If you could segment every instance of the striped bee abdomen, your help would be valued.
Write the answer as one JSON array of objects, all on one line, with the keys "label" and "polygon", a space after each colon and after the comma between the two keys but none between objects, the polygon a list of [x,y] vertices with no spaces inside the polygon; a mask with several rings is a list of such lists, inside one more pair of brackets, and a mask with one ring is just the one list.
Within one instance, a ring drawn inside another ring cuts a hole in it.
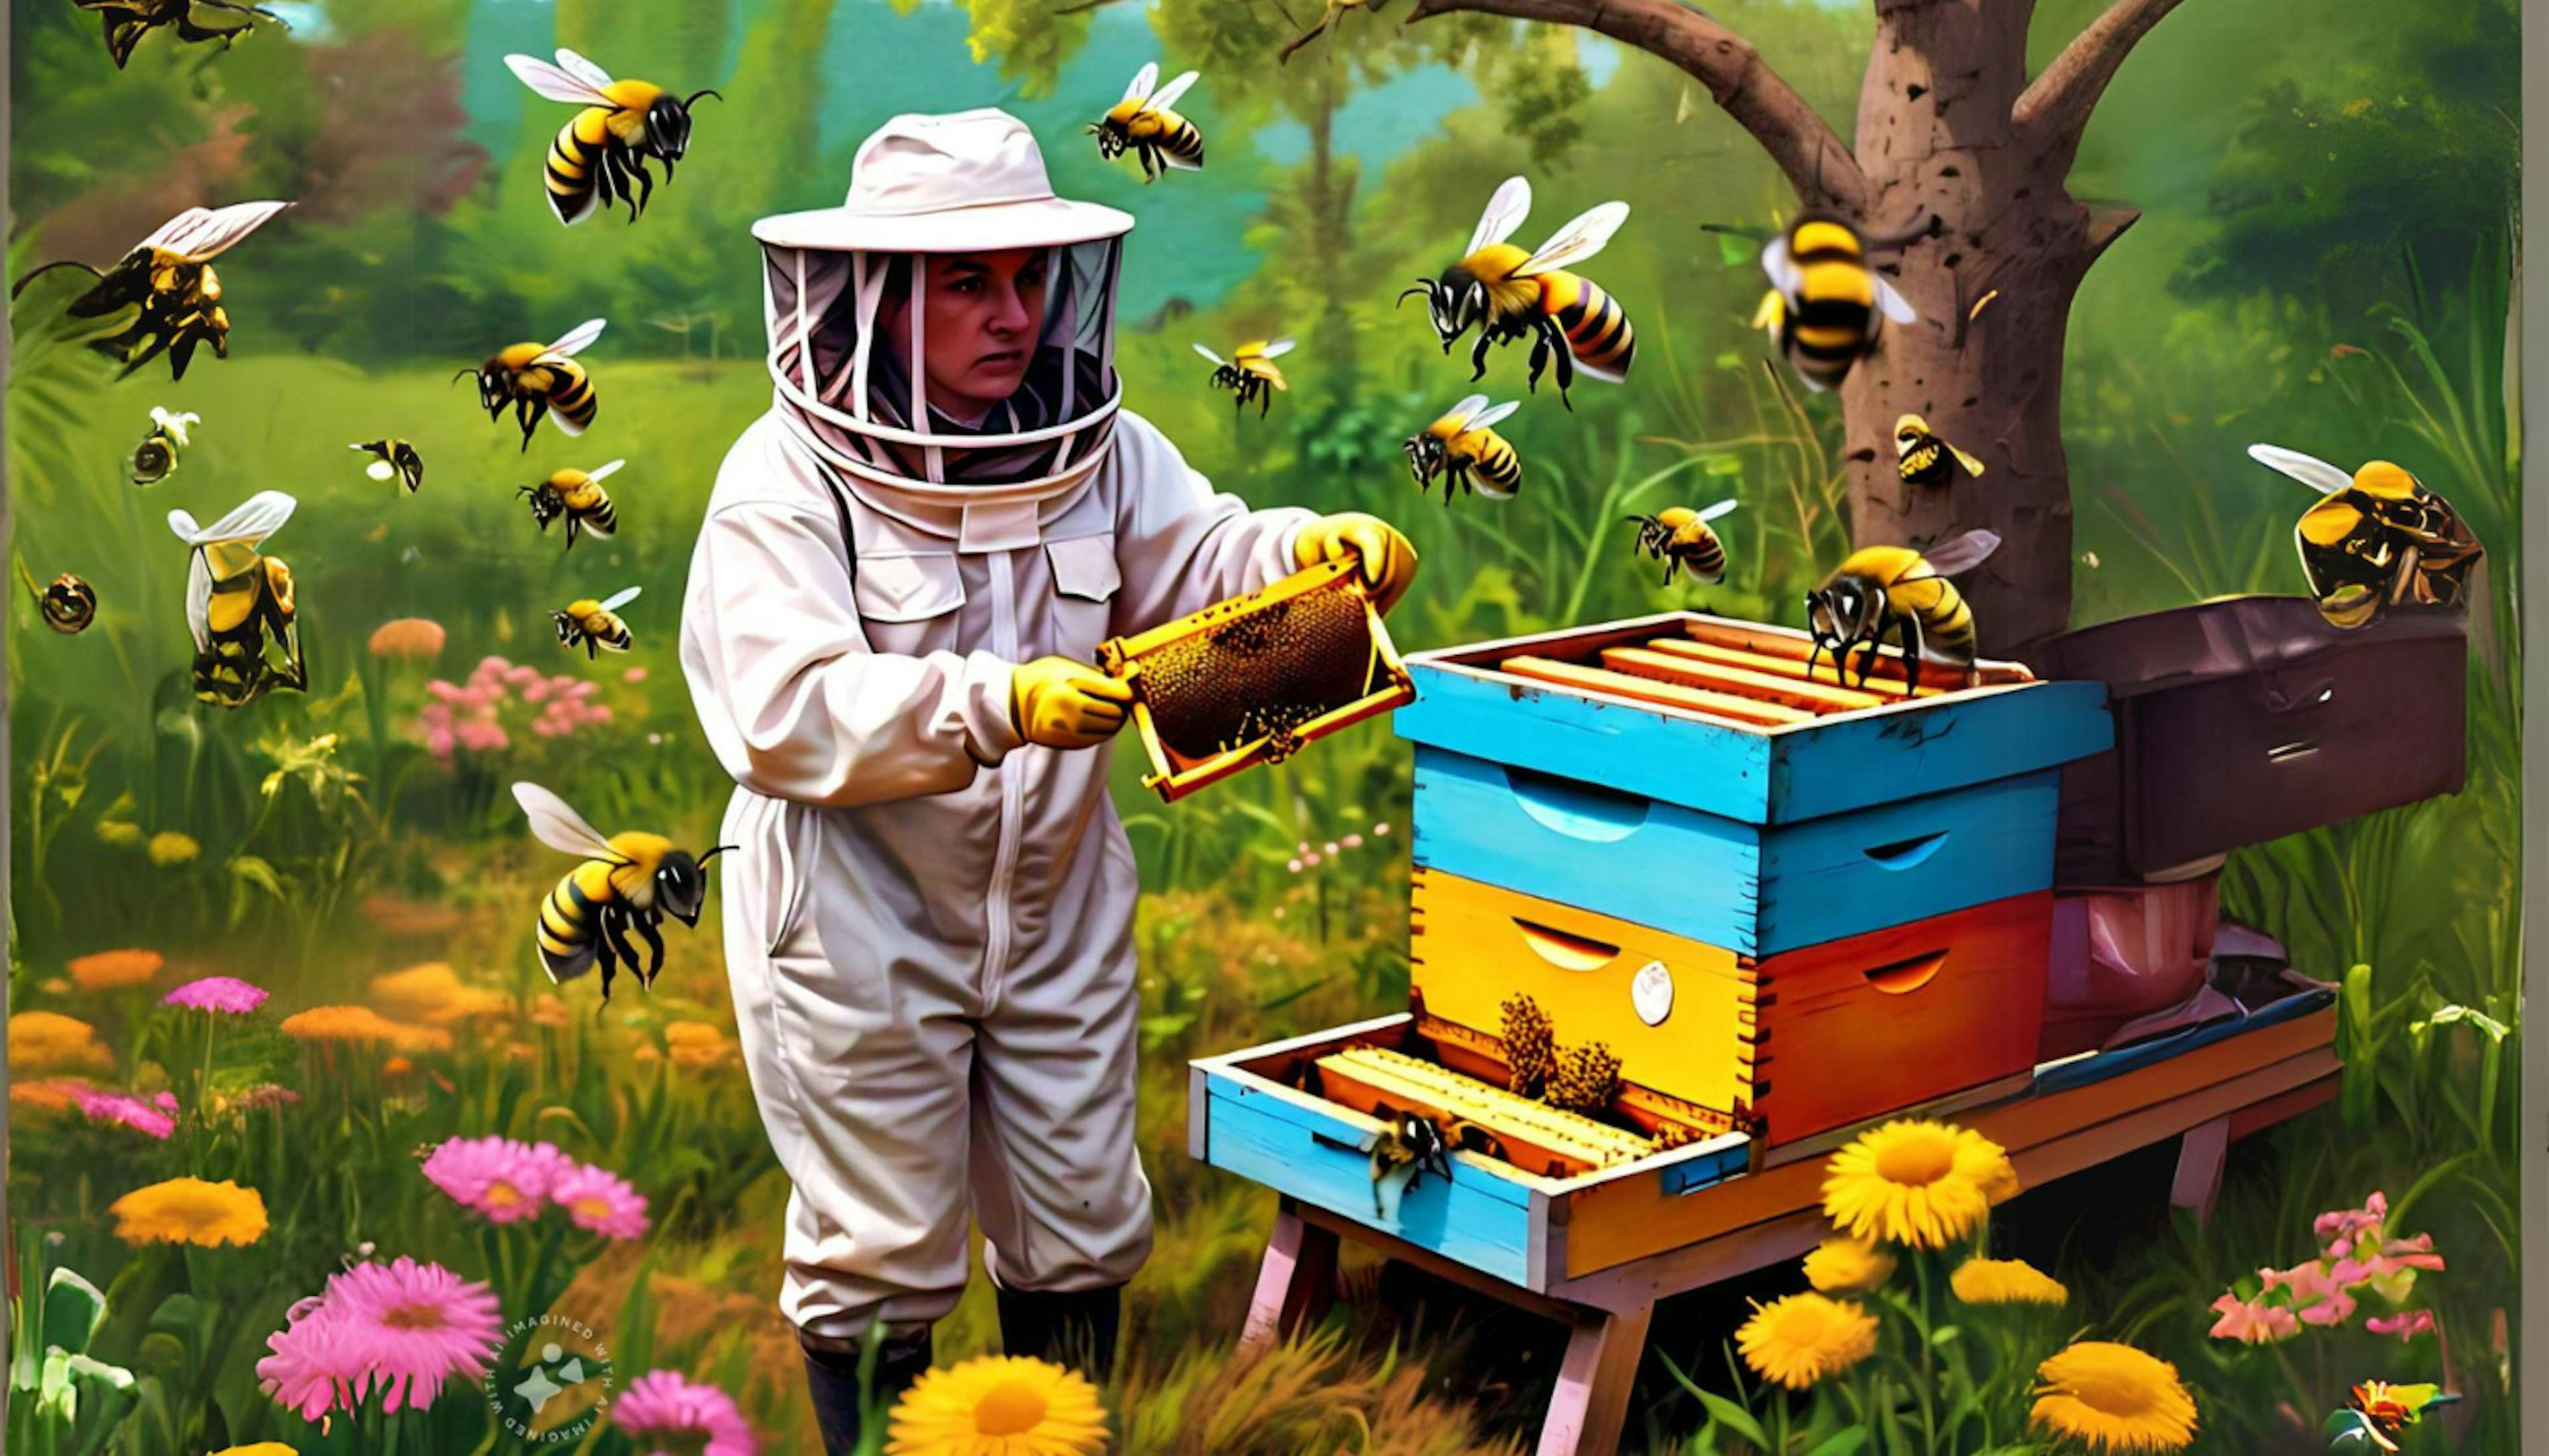
[{"label": "striped bee abdomen", "polygon": [[561,428],[570,434],[581,434],[592,422],[597,414],[598,399],[587,371],[573,359],[557,358],[544,365],[550,376],[548,395],[552,410]]},{"label": "striped bee abdomen", "polygon": [[594,209],[603,180],[600,156],[613,139],[609,125],[611,110],[593,106],[577,113],[557,134],[548,150],[544,166],[544,182],[554,214],[565,224],[577,223]]},{"label": "striped bee abdomen", "polygon": [[1570,276],[1574,293],[1554,314],[1579,369],[1611,379],[1624,378],[1634,359],[1636,337],[1625,309],[1609,294],[1591,281]]},{"label": "striped bee abdomen", "polygon": [[542,904],[537,932],[538,949],[544,970],[555,980],[564,980],[590,970],[596,956],[595,946],[602,907],[614,898],[610,879],[610,865],[600,861],[586,861],[561,879]]}]

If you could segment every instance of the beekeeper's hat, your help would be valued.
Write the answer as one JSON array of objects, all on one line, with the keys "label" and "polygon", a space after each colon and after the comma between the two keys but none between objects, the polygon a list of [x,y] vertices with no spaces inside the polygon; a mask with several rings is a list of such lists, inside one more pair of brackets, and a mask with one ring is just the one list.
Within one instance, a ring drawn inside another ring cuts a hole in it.
[{"label": "beekeeper's hat", "polygon": [[765,243],[807,249],[941,253],[1065,245],[1116,237],[1130,230],[1135,220],[1117,209],[1056,197],[1039,146],[1023,122],[993,107],[943,115],[904,114],[892,118],[865,140],[855,155],[848,197],[841,207],[773,216],[758,221],[752,232]]}]

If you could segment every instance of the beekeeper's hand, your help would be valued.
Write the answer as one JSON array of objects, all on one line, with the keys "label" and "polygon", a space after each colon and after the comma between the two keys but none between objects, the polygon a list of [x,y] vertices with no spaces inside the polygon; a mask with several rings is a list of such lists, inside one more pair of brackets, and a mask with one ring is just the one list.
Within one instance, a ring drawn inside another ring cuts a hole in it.
[{"label": "beekeeper's hand", "polygon": [[1418,567],[1417,553],[1405,536],[1381,520],[1366,513],[1350,512],[1323,516],[1302,529],[1295,543],[1296,564],[1305,569],[1327,560],[1357,560],[1379,611],[1387,613],[1413,582]]},{"label": "beekeeper's hand", "polygon": [[1018,666],[1013,671],[1010,710],[1014,727],[1027,742],[1063,749],[1086,749],[1108,739],[1124,726],[1132,697],[1131,685],[1085,663],[1059,656],[1047,656]]}]

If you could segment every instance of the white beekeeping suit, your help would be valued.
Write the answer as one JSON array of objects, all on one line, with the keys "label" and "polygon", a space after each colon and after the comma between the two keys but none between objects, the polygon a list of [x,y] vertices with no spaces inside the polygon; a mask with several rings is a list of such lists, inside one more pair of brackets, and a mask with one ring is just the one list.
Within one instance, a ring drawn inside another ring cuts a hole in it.
[{"label": "white beekeeping suit", "polygon": [[[1149,1191],[1135,1147],[1135,861],[1107,794],[1108,754],[1028,743],[1012,710],[1022,665],[1053,656],[1090,663],[1099,644],[1267,585],[1321,557],[1356,555],[1388,601],[1413,570],[1404,539],[1369,518],[1256,509],[1210,489],[1155,427],[1121,408],[1112,355],[1113,292],[1127,215],[1053,197],[1032,136],[1003,112],[896,117],[860,147],[846,207],[762,220],[775,402],[726,456],[698,543],[684,615],[682,659],[709,742],[739,786],[725,820],[724,923],[739,1034],[770,1139],[793,1179],[783,1308],[813,1343],[856,1339],[876,1317],[906,1330],[947,1314],[964,1288],[969,1201],[1003,1291],[1111,1291],[1143,1263],[1151,1237]],[[1040,248],[1044,314],[1024,380],[1004,404],[969,426],[932,408],[917,325],[906,356],[884,323],[901,298],[912,319],[953,254]]]}]

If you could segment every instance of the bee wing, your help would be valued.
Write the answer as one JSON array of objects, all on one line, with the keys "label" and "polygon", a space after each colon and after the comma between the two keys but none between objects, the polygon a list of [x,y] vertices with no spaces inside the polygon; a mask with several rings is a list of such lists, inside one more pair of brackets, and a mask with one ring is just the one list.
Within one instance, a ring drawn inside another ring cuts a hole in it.
[{"label": "bee wing", "polygon": [[[614,104],[601,90],[573,73],[530,56],[517,53],[505,56],[507,66],[536,94],[548,100],[582,106],[610,106]],[[561,52],[562,57],[574,52]]]},{"label": "bee wing", "polygon": [[626,462],[624,458],[614,460],[588,473],[588,479],[597,483],[608,478],[623,467]]},{"label": "bee wing", "polygon": [[1473,253],[1485,246],[1503,241],[1521,225],[1530,211],[1532,196],[1528,180],[1516,175],[1503,182],[1491,197],[1474,229],[1464,254]]},{"label": "bee wing", "polygon": [[1514,277],[1529,277],[1569,266],[1590,258],[1600,252],[1631,213],[1628,204],[1615,201],[1597,206],[1564,226],[1515,270]]},{"label": "bee wing", "polygon": [[1218,354],[1200,342],[1194,342],[1191,346],[1196,352],[1218,366],[1226,366],[1227,361],[1223,360]]},{"label": "bee wing", "polygon": [[1167,111],[1192,86],[1199,76],[1198,71],[1190,70],[1178,76],[1149,97],[1140,110],[1148,112]]},{"label": "bee wing", "polygon": [[216,211],[194,208],[169,221],[142,241],[142,246],[162,248],[198,261],[209,260],[232,247],[293,204],[285,201],[265,201],[233,205]]},{"label": "bee wing", "polygon": [[365,467],[366,476],[375,481],[389,481],[395,473],[395,468],[387,459],[377,459]]},{"label": "bee wing", "polygon": [[1488,400],[1483,394],[1473,394],[1459,401],[1444,417],[1452,422],[1452,429],[1463,430],[1469,427],[1472,420],[1487,408]]},{"label": "bee wing", "polygon": [[1886,318],[1898,323],[1909,325],[1919,321],[1919,317],[1913,309],[1885,279],[1871,271],[1870,276],[1875,302]]},{"label": "bee wing", "polygon": [[1990,556],[2002,539],[1994,532],[1979,529],[1969,531],[1922,554],[1935,576],[1951,577],[1971,569]]},{"label": "bee wing", "polygon": [[1494,500],[1511,500],[1517,494],[1515,490],[1498,487],[1482,477],[1473,477],[1470,483],[1473,490],[1482,498]]},{"label": "bee wing", "polygon": [[2334,495],[2352,486],[2352,474],[2315,457],[2273,445],[2260,443],[2250,445],[2247,453],[2257,462],[2301,482],[2325,495]]},{"label": "bee wing", "polygon": [[602,859],[615,864],[626,863],[626,859],[612,847],[608,839],[592,827],[557,795],[534,782],[519,781],[513,785],[513,794],[528,816],[534,837],[548,847],[575,856]]},{"label": "bee wing", "polygon": [[1467,421],[1466,428],[1475,430],[1488,428],[1506,418],[1519,409],[1520,402],[1507,402],[1476,413]]},{"label": "bee wing", "polygon": [[562,47],[555,52],[557,63],[561,70],[592,87],[598,92],[606,90],[614,83],[613,77],[599,65],[574,50]]},{"label": "bee wing", "polygon": [[588,347],[600,337],[606,326],[605,318],[596,318],[581,323],[546,348],[544,353],[562,356],[573,356]]},{"label": "bee wing", "polygon": [[638,597],[641,593],[642,588],[633,586],[612,595],[600,603],[601,610],[608,612],[615,611]]},{"label": "bee wing", "polygon": [[242,541],[252,546],[263,541],[286,522],[297,506],[296,499],[280,491],[260,492],[208,527],[198,527],[193,516],[182,510],[172,510],[168,518],[170,526],[190,546],[199,547],[216,542]]},{"label": "bee wing", "polygon": [[1966,451],[1948,443],[1945,447],[1950,451],[1958,464],[1968,476],[1978,478],[1985,474],[1984,466]]},{"label": "bee wing", "polygon": [[1260,353],[1260,357],[1271,360],[1289,352],[1296,346],[1298,340],[1291,338],[1278,338],[1268,343]]},{"label": "bee wing", "polygon": [[1801,286],[1802,278],[1793,261],[1786,236],[1782,234],[1765,244],[1760,260],[1764,272],[1775,289],[1784,296],[1794,299]]},{"label": "bee wing", "polygon": [[1157,86],[1159,71],[1157,62],[1146,62],[1136,73],[1123,95],[1122,101],[1132,101],[1150,97]]},{"label": "bee wing", "polygon": [[1715,520],[1737,509],[1741,501],[1729,498],[1697,511],[1696,520],[1703,523]]}]

